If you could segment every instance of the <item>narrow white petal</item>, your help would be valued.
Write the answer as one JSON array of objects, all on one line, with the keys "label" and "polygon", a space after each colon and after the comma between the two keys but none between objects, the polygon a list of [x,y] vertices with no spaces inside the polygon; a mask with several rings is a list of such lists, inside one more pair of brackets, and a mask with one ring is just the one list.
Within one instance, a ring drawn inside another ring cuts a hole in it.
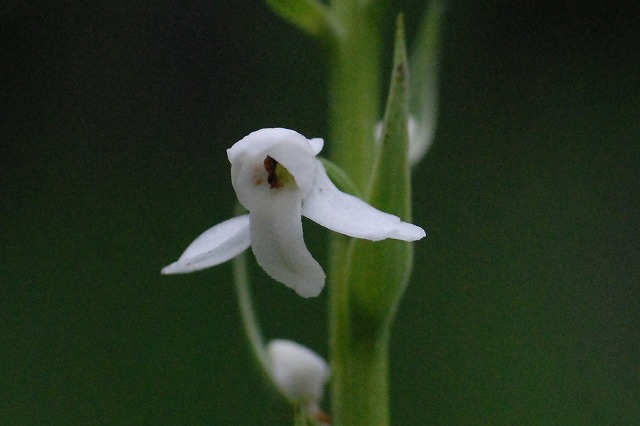
[{"label": "narrow white petal", "polygon": [[401,221],[398,217],[376,209],[358,198],[342,192],[334,185],[328,177],[322,165],[318,160],[316,180],[312,192],[303,201],[302,212],[304,216],[325,227],[334,231],[353,237],[366,239],[374,241],[390,238],[407,241],[414,241],[422,238],[426,235],[423,229],[415,225]]},{"label": "narrow white petal", "polygon": [[192,272],[214,266],[225,262],[235,257],[248,248],[250,244],[250,237],[249,235],[250,223],[249,215],[244,215],[227,220],[218,224],[204,232],[192,242],[178,260],[162,269],[161,274],[175,274]]},{"label": "narrow white petal", "polygon": [[260,197],[256,195],[250,212],[251,246],[259,265],[274,279],[286,285],[296,291],[301,297],[313,297],[318,295],[324,286],[325,275],[321,267],[313,258],[307,249],[303,239],[303,232],[301,218],[301,203],[299,191],[294,188],[272,189],[270,194]]}]

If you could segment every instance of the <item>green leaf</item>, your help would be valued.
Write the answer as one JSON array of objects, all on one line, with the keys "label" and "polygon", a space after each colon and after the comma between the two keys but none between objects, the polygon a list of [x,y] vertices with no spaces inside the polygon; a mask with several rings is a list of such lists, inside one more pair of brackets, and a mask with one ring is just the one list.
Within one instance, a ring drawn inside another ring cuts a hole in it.
[{"label": "green leaf", "polygon": [[310,35],[318,37],[334,33],[335,23],[330,10],[322,3],[316,0],[266,0],[267,4],[271,7],[274,12],[287,21]]},{"label": "green leaf", "polygon": [[409,108],[416,121],[415,131],[410,143],[410,158],[412,165],[417,163],[426,153],[432,142],[437,120],[439,88],[438,82],[440,67],[441,38],[446,2],[442,0],[431,0],[423,18],[418,35],[413,46],[410,59],[411,85],[409,104]]},{"label": "green leaf", "polygon": [[[352,311],[352,324],[355,334],[376,340],[381,338],[380,334],[385,332],[408,281],[412,262],[412,247],[410,243],[396,240],[386,240],[378,242],[356,239],[350,243],[348,279],[350,290],[350,303]],[[378,209],[398,216],[408,222],[411,216],[410,198],[411,194],[408,154],[408,77],[403,18],[398,16],[393,69],[384,120],[382,137],[373,168],[373,173],[368,190],[367,201]]]}]

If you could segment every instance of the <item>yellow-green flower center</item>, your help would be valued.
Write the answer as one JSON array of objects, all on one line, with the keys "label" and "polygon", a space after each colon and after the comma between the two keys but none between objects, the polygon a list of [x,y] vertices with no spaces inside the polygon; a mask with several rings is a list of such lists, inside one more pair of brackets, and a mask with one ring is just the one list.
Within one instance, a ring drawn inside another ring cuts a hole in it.
[{"label": "yellow-green flower center", "polygon": [[280,188],[291,183],[295,183],[295,179],[291,173],[283,166],[270,156],[267,156],[264,161],[264,167],[268,174],[267,181],[272,189],[275,188]]}]

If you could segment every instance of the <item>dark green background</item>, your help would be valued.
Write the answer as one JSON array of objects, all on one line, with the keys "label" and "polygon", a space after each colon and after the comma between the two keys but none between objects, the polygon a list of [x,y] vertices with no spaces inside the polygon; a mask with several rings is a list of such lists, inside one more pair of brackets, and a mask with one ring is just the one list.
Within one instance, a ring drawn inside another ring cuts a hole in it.
[{"label": "dark green background", "polygon": [[[234,201],[225,149],[253,129],[276,126],[292,127],[308,136],[326,136],[326,66],[321,48],[275,17],[259,1],[175,1],[7,3],[0,7],[0,187],[0,424],[289,424],[289,410],[270,395],[251,361],[239,321],[229,264],[186,276],[164,277],[158,274],[198,233],[231,215]],[[415,275],[401,307],[394,330],[391,362],[393,419],[396,425],[449,424],[639,424],[640,416],[640,109],[638,9],[622,3],[524,2],[450,2],[444,39],[440,121],[434,146],[415,172],[415,222],[427,229],[428,238],[416,244]],[[267,336],[296,339],[326,356],[325,292],[319,299],[303,300],[253,268],[256,301]],[[310,248],[325,265],[325,232],[305,221]],[[406,1],[392,8],[404,7],[412,36],[424,5]]]}]

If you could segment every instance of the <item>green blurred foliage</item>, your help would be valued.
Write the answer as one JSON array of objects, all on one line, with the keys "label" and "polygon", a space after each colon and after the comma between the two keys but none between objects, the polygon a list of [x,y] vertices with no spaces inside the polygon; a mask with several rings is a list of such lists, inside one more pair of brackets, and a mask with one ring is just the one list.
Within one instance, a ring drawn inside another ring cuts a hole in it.
[{"label": "green blurred foliage", "polygon": [[[326,135],[326,71],[320,46],[273,15],[261,2],[110,2],[106,4],[9,4],[0,8],[0,185],[0,424],[289,424],[291,415],[266,389],[252,362],[241,331],[229,265],[181,277],[161,277],[158,270],[177,256],[204,229],[232,215],[234,201],[225,149],[254,129],[275,126],[291,127],[310,137]],[[400,308],[392,339],[392,415],[395,424],[637,424],[640,420],[640,156],[640,118],[637,6],[535,2],[450,2],[442,52],[440,119],[433,148],[414,173],[414,219],[429,235],[415,246],[416,263],[413,279]],[[253,267],[256,302],[267,337],[293,338],[326,356],[325,297],[303,301]],[[305,221],[306,240],[324,265],[324,231]],[[405,7],[410,37],[415,34],[423,3],[403,1],[391,8]]]}]

